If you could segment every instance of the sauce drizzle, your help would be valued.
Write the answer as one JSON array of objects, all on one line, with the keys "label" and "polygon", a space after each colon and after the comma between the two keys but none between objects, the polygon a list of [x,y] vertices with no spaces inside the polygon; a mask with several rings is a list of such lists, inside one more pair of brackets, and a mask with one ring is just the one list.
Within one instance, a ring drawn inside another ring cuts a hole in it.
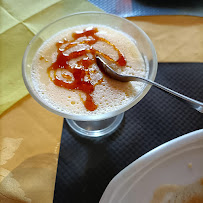
[{"label": "sauce drizzle", "polygon": [[[65,39],[56,43],[57,51],[58,53],[56,61],[49,67],[48,66],[47,72],[52,82],[57,86],[65,88],[69,90],[80,90],[86,94],[86,99],[82,100],[86,109],[90,111],[96,110],[98,106],[95,104],[93,99],[91,95],[94,90],[96,85],[101,84],[103,80],[103,78],[99,80],[96,84],[92,85],[90,78],[90,72],[89,67],[95,63],[96,63],[95,57],[97,53],[98,54],[120,66],[126,66],[126,61],[123,55],[114,44],[111,43],[107,40],[96,35],[99,29],[92,27],[94,28],[85,29],[81,32],[75,32],[72,34],[73,40],[69,41]],[[115,51],[117,51],[119,59],[115,62],[112,58],[105,54],[100,52],[91,46],[98,41],[102,41],[108,44],[113,47]],[[86,44],[90,45],[90,48],[71,52],[69,55],[65,54],[65,51],[79,44]],[[71,76],[63,74],[62,73],[62,77],[68,81],[61,80],[57,77],[56,72],[59,69],[65,69],[72,73],[74,80],[70,82]],[[80,57],[83,56],[82,60],[77,61],[77,65],[81,67],[80,69],[74,67],[74,68],[69,65],[69,61],[76,58]],[[91,53],[93,56],[92,60],[88,57],[87,53]],[[86,37],[82,42],[77,40],[82,37]],[[51,77],[51,71],[54,71],[54,76]],[[85,81],[85,76],[88,77],[88,81]]]}]

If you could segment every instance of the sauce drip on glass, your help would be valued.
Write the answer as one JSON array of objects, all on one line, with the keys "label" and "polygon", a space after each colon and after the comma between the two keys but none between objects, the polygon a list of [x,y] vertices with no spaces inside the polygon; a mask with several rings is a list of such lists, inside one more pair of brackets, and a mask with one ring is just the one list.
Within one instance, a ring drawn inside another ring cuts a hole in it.
[{"label": "sauce drip on glass", "polygon": [[[75,32],[72,34],[73,40],[69,41],[65,39],[62,41],[56,43],[57,51],[58,53],[56,61],[47,69],[48,74],[52,82],[57,86],[65,88],[69,90],[80,90],[86,94],[86,99],[82,100],[86,109],[90,111],[93,111],[97,109],[97,105],[95,104],[93,99],[91,95],[95,88],[95,86],[102,83],[103,79],[100,79],[96,84],[92,84],[90,77],[90,72],[89,67],[96,62],[95,58],[96,54],[102,55],[105,58],[115,63],[120,66],[126,66],[126,61],[122,53],[118,50],[116,46],[105,39],[97,36],[98,28],[89,28],[91,29],[86,29],[81,32]],[[118,59],[119,60],[115,61],[107,55],[96,50],[91,46],[99,41],[102,41],[108,44],[114,48],[114,50],[118,52]],[[90,48],[71,52],[68,56],[65,51],[79,44],[85,44],[90,45]],[[65,69],[72,73],[73,77],[73,81],[70,82],[71,76],[63,74],[62,73],[62,77],[68,81],[58,79],[56,72],[58,69]],[[69,61],[76,58],[83,56],[81,60],[77,61],[77,66],[80,66],[80,68],[72,67],[69,65]],[[91,60],[87,54],[90,53],[94,56]],[[82,37],[87,37],[82,41],[76,41]],[[54,70],[54,77],[49,73]],[[88,81],[84,79],[88,76]]]}]

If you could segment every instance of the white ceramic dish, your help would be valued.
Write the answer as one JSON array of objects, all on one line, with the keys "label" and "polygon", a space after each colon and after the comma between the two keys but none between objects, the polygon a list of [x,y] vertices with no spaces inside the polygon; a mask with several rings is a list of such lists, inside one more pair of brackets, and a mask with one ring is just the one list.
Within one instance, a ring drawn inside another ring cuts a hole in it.
[{"label": "white ceramic dish", "polygon": [[[153,196],[154,191],[161,185],[166,184],[190,184],[203,177],[203,129],[202,129],[187,134],[175,139],[168,142],[154,149],[141,157],[135,161],[123,170],[117,175],[113,179],[109,184],[106,189],[99,203],[150,203]],[[192,168],[188,167],[188,163],[192,163]]]}]

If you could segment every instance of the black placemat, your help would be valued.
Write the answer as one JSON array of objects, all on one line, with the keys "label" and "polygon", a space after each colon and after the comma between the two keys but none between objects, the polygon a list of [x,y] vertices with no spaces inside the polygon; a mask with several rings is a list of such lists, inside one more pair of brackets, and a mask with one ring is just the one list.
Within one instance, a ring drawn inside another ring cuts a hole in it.
[{"label": "black placemat", "polygon": [[[107,137],[95,139],[84,139],[73,133],[65,121],[63,127],[61,142],[58,165],[55,188],[54,201],[56,203],[62,202],[79,203],[97,203],[111,179],[124,168],[142,155],[154,148],[172,139],[195,130],[203,128],[203,115],[180,101],[154,87],[152,87],[146,96],[136,105],[125,113],[125,118],[117,131],[113,134]],[[203,101],[203,63],[160,63],[159,66],[156,81],[195,99]]]},{"label": "black placemat", "polygon": [[194,1],[188,0],[140,0],[89,0],[92,3],[106,12],[118,15],[122,17],[140,16],[159,15],[184,15],[203,16],[203,1],[201,0],[192,0]]}]

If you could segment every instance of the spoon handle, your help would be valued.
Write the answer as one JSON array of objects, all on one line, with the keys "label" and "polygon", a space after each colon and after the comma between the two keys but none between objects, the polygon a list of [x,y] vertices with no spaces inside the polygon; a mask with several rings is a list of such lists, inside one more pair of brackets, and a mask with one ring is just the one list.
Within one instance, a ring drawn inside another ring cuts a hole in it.
[{"label": "spoon handle", "polygon": [[138,81],[143,81],[152,85],[153,85],[158,88],[177,97],[179,99],[186,102],[188,104],[201,113],[203,113],[203,103],[188,97],[175,91],[164,86],[156,82],[154,82],[148,79],[137,77],[133,77],[132,75],[132,79],[137,81],[140,80]]}]

